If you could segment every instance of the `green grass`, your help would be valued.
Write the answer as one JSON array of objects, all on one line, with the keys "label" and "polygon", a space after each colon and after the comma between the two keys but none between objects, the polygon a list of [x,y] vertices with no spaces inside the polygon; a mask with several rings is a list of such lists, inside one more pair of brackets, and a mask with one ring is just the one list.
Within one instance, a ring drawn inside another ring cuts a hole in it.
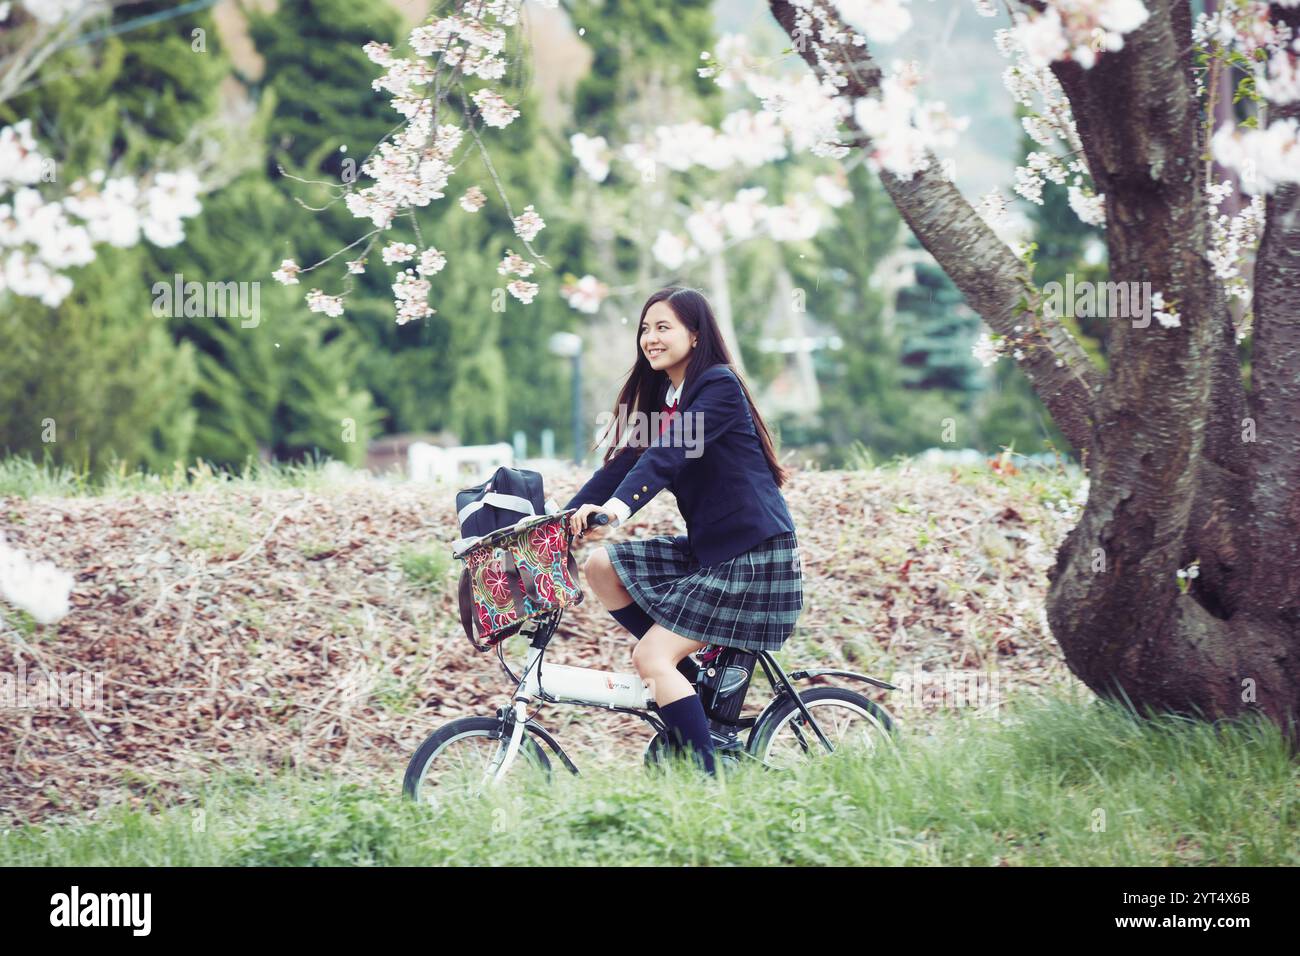
[{"label": "green grass", "polygon": [[433,810],[399,798],[399,779],[369,788],[298,774],[228,775],[196,789],[190,801],[149,809],[109,811],[105,819],[17,829],[0,835],[0,863],[7,865],[469,865],[918,865],[1296,865],[1300,858],[1295,839],[1298,770],[1275,726],[1254,719],[1209,725],[1173,718],[1138,721],[1116,706],[1058,694],[1015,706],[1009,726],[954,713],[936,738],[905,736],[896,754],[875,760],[826,757],[785,776],[749,767],[719,782],[677,767],[664,774],[649,774],[635,761],[578,778],[557,773],[551,785],[522,780],[478,799],[460,798]]},{"label": "green grass", "polygon": [[206,511],[194,516],[178,519],[173,526],[174,537],[183,548],[200,551],[212,559],[230,558],[244,552],[256,540],[251,523],[251,510],[246,502],[230,504],[219,511]]},{"label": "green grass", "polygon": [[38,496],[72,497],[77,496],[109,496],[177,491],[194,491],[218,486],[244,489],[323,488],[348,477],[350,468],[324,457],[301,462],[262,462],[249,460],[239,469],[224,468],[199,460],[187,465],[177,461],[171,472],[158,474],[128,469],[121,462],[97,472],[83,471],[49,462],[39,463],[28,456],[0,457],[0,497],[11,496],[22,498]]},{"label": "green grass", "polygon": [[398,563],[409,583],[417,587],[435,591],[439,591],[447,584],[453,560],[446,545],[403,549],[398,555]]}]

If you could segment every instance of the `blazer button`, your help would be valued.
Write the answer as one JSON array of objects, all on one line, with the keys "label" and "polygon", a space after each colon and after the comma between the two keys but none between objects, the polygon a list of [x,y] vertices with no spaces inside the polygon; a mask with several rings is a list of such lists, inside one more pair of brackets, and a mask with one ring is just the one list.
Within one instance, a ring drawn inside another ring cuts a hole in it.
[{"label": "blazer button", "polygon": [[633,498],[635,500],[639,500],[640,495],[638,494],[640,493],[634,493]]},{"label": "blazer button", "polygon": [[648,486],[643,485],[642,490],[643,492],[648,491]]}]

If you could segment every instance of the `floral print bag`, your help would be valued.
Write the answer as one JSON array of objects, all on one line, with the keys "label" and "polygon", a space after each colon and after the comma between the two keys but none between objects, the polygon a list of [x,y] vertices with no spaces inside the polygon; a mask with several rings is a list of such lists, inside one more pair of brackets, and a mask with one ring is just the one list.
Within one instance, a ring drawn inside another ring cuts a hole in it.
[{"label": "floral print bag", "polygon": [[457,556],[465,562],[460,581],[459,600],[461,619],[467,637],[478,651],[487,650],[516,632],[525,621],[583,601],[576,561],[570,550],[570,535],[566,523],[572,510],[537,516],[488,534],[475,545]]}]

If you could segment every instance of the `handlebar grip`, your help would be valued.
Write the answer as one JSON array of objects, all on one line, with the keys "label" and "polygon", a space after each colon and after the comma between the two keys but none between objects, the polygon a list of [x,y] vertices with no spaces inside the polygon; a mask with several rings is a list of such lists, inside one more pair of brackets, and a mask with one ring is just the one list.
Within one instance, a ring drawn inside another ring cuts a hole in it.
[{"label": "handlebar grip", "polygon": [[608,524],[610,519],[608,515],[602,512],[593,512],[589,517],[587,523],[588,530],[594,525],[603,525]]}]

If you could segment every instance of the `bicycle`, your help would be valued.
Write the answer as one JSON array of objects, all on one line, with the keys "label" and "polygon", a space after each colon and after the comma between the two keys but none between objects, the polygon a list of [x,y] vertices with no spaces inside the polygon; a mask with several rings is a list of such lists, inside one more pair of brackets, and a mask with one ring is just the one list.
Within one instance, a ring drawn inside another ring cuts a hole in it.
[{"label": "bicycle", "polygon": [[[636,715],[655,731],[643,754],[646,766],[659,765],[672,750],[653,695],[638,675],[543,663],[544,652],[557,630],[564,608],[526,621],[517,632],[530,640],[522,673],[516,676],[504,658],[503,641],[496,644],[497,656],[508,678],[516,684],[511,704],[498,708],[495,716],[456,718],[430,734],[412,756],[403,779],[404,795],[421,802],[436,802],[436,789],[465,782],[479,788],[500,783],[520,755],[549,781],[553,769],[543,743],[574,776],[581,773],[553,736],[526,712],[530,701],[591,706]],[[860,746],[869,754],[894,745],[894,719],[885,708],[847,687],[823,686],[797,693],[793,682],[831,676],[860,681],[888,691],[898,687],[868,675],[834,668],[802,669],[786,674],[770,652],[709,645],[698,653],[699,672],[694,683],[708,718],[717,758],[735,765],[750,759],[770,770],[786,770],[812,756]],[[741,716],[756,661],[776,693],[757,716]],[[586,527],[609,522],[608,515],[595,512]],[[816,709],[831,730],[830,736],[812,712]],[[750,731],[742,743],[741,732]]]}]

